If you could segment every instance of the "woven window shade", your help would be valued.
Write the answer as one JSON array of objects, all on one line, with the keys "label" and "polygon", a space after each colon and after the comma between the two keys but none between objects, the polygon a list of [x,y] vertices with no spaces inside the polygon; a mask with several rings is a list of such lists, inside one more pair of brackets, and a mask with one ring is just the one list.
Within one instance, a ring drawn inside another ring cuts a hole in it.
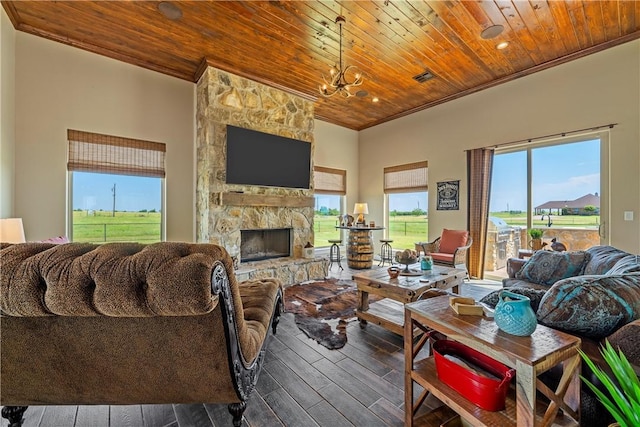
[{"label": "woven window shade", "polygon": [[384,168],[384,193],[390,193],[428,191],[428,181],[427,177],[428,161],[414,163]]},{"label": "woven window shade", "polygon": [[165,161],[166,145],[161,143],[97,134],[73,130],[68,130],[69,149],[67,166],[69,171],[77,171],[114,174],[165,178]]},{"label": "woven window shade", "polygon": [[314,166],[314,192],[320,194],[327,194],[346,195],[346,170],[335,169],[317,166]]}]

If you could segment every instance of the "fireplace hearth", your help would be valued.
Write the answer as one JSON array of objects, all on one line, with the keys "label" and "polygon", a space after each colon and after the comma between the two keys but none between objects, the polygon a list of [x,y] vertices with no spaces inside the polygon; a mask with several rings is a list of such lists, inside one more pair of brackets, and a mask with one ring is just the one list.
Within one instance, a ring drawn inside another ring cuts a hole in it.
[{"label": "fireplace hearth", "polygon": [[291,256],[292,242],[291,235],[292,237],[291,228],[281,228],[277,229],[241,230],[241,235],[240,256],[241,262],[257,261]]}]

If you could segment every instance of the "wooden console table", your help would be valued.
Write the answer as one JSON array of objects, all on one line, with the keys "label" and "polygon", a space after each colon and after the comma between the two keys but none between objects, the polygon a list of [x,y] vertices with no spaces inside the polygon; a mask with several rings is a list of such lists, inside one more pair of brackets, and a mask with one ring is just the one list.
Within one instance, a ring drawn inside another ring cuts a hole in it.
[{"label": "wooden console table", "polygon": [[[474,426],[549,426],[556,422],[562,425],[578,425],[579,417],[581,359],[578,352],[582,340],[577,337],[540,325],[530,337],[520,337],[508,334],[500,330],[492,319],[481,316],[459,316],[449,306],[448,295],[405,304],[404,352],[405,356],[405,426],[414,427],[414,415],[430,392]],[[506,408],[501,411],[492,412],[481,409],[438,379],[433,356],[418,361],[414,358],[429,340],[424,334],[419,340],[414,340],[414,327],[426,332],[432,329],[485,354],[516,370],[515,397],[512,389],[507,395]],[[537,377],[558,364],[562,364],[563,372],[557,390],[552,390]],[[414,403],[413,382],[422,386],[424,390]],[[548,405],[536,396],[539,391],[551,400]]]}]

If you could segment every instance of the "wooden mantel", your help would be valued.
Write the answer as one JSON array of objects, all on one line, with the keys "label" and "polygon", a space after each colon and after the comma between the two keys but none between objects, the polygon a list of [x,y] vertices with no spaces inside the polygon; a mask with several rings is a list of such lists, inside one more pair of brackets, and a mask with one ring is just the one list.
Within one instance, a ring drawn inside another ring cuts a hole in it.
[{"label": "wooden mantel", "polygon": [[315,198],[308,196],[292,196],[272,195],[254,194],[230,192],[216,193],[215,201],[216,199],[219,205],[236,206],[249,206],[254,207],[258,206],[298,208],[311,207],[315,207]]}]

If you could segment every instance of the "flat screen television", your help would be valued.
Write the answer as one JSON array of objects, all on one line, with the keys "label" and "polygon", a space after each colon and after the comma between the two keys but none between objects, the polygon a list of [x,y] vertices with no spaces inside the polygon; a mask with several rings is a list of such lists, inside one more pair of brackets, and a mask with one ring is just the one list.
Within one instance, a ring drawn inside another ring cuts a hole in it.
[{"label": "flat screen television", "polygon": [[310,189],[311,146],[309,142],[289,138],[265,133],[253,130],[227,125],[227,136],[226,183],[233,184],[295,188]]}]

